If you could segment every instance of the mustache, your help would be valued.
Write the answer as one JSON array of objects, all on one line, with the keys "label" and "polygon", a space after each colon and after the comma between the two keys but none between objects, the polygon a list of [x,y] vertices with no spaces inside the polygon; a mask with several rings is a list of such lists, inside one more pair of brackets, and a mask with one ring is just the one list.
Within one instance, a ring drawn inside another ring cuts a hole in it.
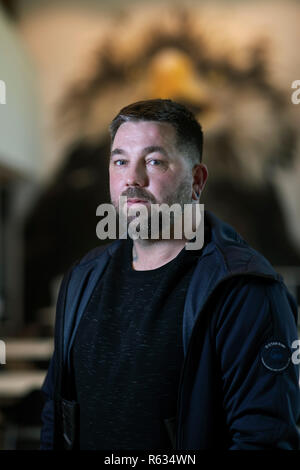
[{"label": "mustache", "polygon": [[143,200],[148,201],[151,203],[155,203],[156,201],[157,200],[153,197],[155,196],[150,195],[140,188],[128,188],[128,189],[123,192],[122,192],[121,196],[125,196],[129,199],[131,199],[135,198]]}]

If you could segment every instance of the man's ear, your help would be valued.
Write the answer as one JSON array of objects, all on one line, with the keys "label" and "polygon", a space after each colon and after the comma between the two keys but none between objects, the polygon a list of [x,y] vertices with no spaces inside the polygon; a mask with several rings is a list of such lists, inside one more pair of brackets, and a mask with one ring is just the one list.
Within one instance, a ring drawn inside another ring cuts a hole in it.
[{"label": "man's ear", "polygon": [[193,169],[193,199],[199,199],[200,195],[204,188],[208,177],[208,170],[205,164],[201,163],[196,165],[195,165]]}]

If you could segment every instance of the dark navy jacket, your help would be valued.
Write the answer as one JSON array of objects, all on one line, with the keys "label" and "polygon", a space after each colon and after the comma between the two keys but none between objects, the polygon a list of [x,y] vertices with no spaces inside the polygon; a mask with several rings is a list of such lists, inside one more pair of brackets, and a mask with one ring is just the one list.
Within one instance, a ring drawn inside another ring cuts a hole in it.
[{"label": "dark navy jacket", "polygon": [[[198,253],[199,257],[187,292],[183,316],[182,334],[185,358],[181,374],[178,396],[177,416],[175,422],[175,449],[181,450],[212,449],[300,449],[300,440],[297,425],[300,415],[299,367],[293,359],[297,340],[297,305],[279,275],[265,258],[253,249],[228,225],[222,222],[210,212],[205,212],[206,222],[211,229],[211,238]],[[69,420],[61,410],[62,398],[72,408],[73,400],[70,382],[70,351],[79,322],[89,299],[113,252],[124,240],[117,240],[105,247],[96,249],[89,253],[66,274],[63,280],[58,298],[55,331],[55,349],[42,389],[47,399],[42,415],[41,449],[62,449],[69,440],[65,427]]]}]

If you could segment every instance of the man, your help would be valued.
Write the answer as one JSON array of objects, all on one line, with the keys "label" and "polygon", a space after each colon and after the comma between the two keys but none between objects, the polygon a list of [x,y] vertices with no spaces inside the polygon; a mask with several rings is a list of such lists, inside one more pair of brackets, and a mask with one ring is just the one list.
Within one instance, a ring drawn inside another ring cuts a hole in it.
[{"label": "man", "polygon": [[[178,239],[172,230],[170,238],[140,239],[122,238],[89,253],[65,275],[58,299],[55,332],[55,350],[43,388],[47,400],[44,407],[41,449],[185,449],[299,449],[297,425],[300,409],[298,370],[292,355],[297,339],[297,307],[280,277],[264,257],[251,248],[233,229],[206,211],[204,223],[205,234],[203,247],[187,251],[185,235]],[[117,210],[121,196],[127,197],[127,205],[122,208],[128,215],[131,208],[146,208],[151,227],[151,204],[197,204],[207,179],[207,168],[202,162],[202,130],[195,118],[186,108],[170,100],[157,99],[135,103],[122,109],[111,124],[110,190],[112,203]]]}]

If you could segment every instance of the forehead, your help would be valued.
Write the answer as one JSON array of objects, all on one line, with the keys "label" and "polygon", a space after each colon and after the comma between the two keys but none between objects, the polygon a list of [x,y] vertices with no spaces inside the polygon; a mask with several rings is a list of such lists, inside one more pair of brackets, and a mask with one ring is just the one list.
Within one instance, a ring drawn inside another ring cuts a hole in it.
[{"label": "forehead", "polygon": [[129,121],[122,124],[117,131],[112,146],[112,148],[120,147],[122,145],[139,145],[148,146],[152,145],[173,146],[176,142],[176,132],[174,127],[169,123],[150,121],[141,121],[133,122]]}]

